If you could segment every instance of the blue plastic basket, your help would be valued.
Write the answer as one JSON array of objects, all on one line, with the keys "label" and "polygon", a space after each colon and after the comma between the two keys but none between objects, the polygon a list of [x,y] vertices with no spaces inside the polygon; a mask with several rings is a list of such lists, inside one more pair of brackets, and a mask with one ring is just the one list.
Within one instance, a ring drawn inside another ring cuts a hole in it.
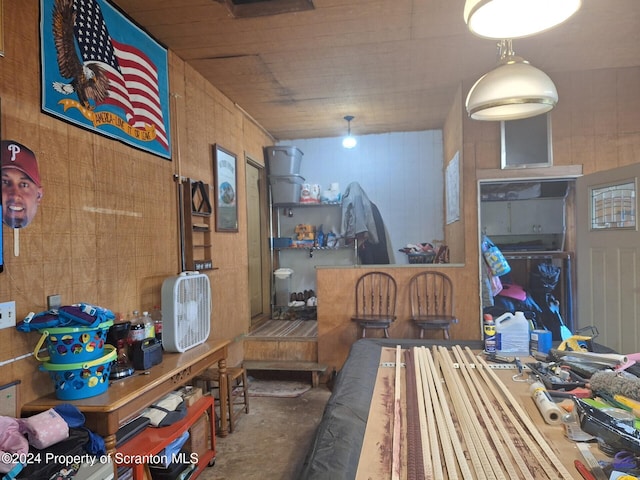
[{"label": "blue plastic basket", "polygon": [[54,383],[56,397],[61,400],[74,400],[92,397],[104,393],[107,389],[109,385],[109,377],[112,364],[117,356],[116,348],[108,343],[105,347],[106,354],[100,358],[92,361],[69,364],[59,364],[46,362],[39,366],[41,370],[49,372],[50,377]]},{"label": "blue plastic basket", "polygon": [[[95,360],[101,358],[104,354],[108,330],[113,324],[113,320],[100,323],[97,327],[83,327],[79,326],[69,327],[54,327],[45,329],[41,333],[41,337],[34,351],[35,358],[41,361],[59,364],[70,364]],[[38,354],[45,342],[49,357],[39,357]]]}]

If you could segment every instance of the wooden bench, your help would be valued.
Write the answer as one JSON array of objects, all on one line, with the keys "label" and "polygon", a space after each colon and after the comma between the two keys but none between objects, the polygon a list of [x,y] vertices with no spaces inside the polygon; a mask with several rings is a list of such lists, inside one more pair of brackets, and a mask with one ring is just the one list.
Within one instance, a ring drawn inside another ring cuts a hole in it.
[{"label": "wooden bench", "polygon": [[266,360],[262,361],[250,360],[245,360],[243,363],[244,368],[248,371],[290,371],[311,372],[312,387],[317,387],[319,383],[319,375],[324,373],[327,369],[327,365],[314,362],[306,361]]}]

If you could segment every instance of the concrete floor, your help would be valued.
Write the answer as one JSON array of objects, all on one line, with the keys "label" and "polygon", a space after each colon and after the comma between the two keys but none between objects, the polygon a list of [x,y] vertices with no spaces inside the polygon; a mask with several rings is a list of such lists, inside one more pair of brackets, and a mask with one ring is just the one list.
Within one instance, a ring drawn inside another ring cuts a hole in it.
[{"label": "concrete floor", "polygon": [[215,465],[206,469],[198,478],[204,480],[291,480],[296,479],[330,394],[326,386],[321,385],[295,398],[249,397],[250,413],[239,416],[234,432],[223,438],[217,437],[217,455]]}]

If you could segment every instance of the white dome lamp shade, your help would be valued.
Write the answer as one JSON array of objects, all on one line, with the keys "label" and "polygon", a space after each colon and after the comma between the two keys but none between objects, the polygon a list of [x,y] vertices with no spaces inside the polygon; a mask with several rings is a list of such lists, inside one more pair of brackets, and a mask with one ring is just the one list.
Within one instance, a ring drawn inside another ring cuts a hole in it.
[{"label": "white dome lamp shade", "polygon": [[582,5],[582,0],[466,0],[463,14],[464,20],[472,33],[481,37],[498,39],[509,38],[520,38],[536,34],[550,29],[564,22],[576,13]]},{"label": "white dome lamp shade", "polygon": [[466,101],[466,108],[470,117],[475,120],[494,121],[513,120],[531,117],[545,113],[554,108],[558,100],[556,87],[548,75],[512,53],[510,40],[503,40],[501,44],[502,52],[498,67],[481,77],[469,91]]},{"label": "white dome lamp shade", "polygon": [[348,115],[343,118],[348,122],[348,131],[347,136],[343,138],[342,143],[343,147],[347,149],[351,149],[355,147],[357,144],[357,140],[351,134],[350,127],[350,123],[355,117],[351,115]]}]

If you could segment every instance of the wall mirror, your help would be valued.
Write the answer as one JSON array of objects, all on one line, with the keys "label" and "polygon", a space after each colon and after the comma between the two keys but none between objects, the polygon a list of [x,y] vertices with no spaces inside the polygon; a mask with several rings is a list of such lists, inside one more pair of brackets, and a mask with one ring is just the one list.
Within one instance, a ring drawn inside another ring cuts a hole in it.
[{"label": "wall mirror", "polygon": [[548,167],[553,166],[551,121],[551,117],[549,113],[543,115],[517,120],[501,121],[501,169],[507,169]]}]

